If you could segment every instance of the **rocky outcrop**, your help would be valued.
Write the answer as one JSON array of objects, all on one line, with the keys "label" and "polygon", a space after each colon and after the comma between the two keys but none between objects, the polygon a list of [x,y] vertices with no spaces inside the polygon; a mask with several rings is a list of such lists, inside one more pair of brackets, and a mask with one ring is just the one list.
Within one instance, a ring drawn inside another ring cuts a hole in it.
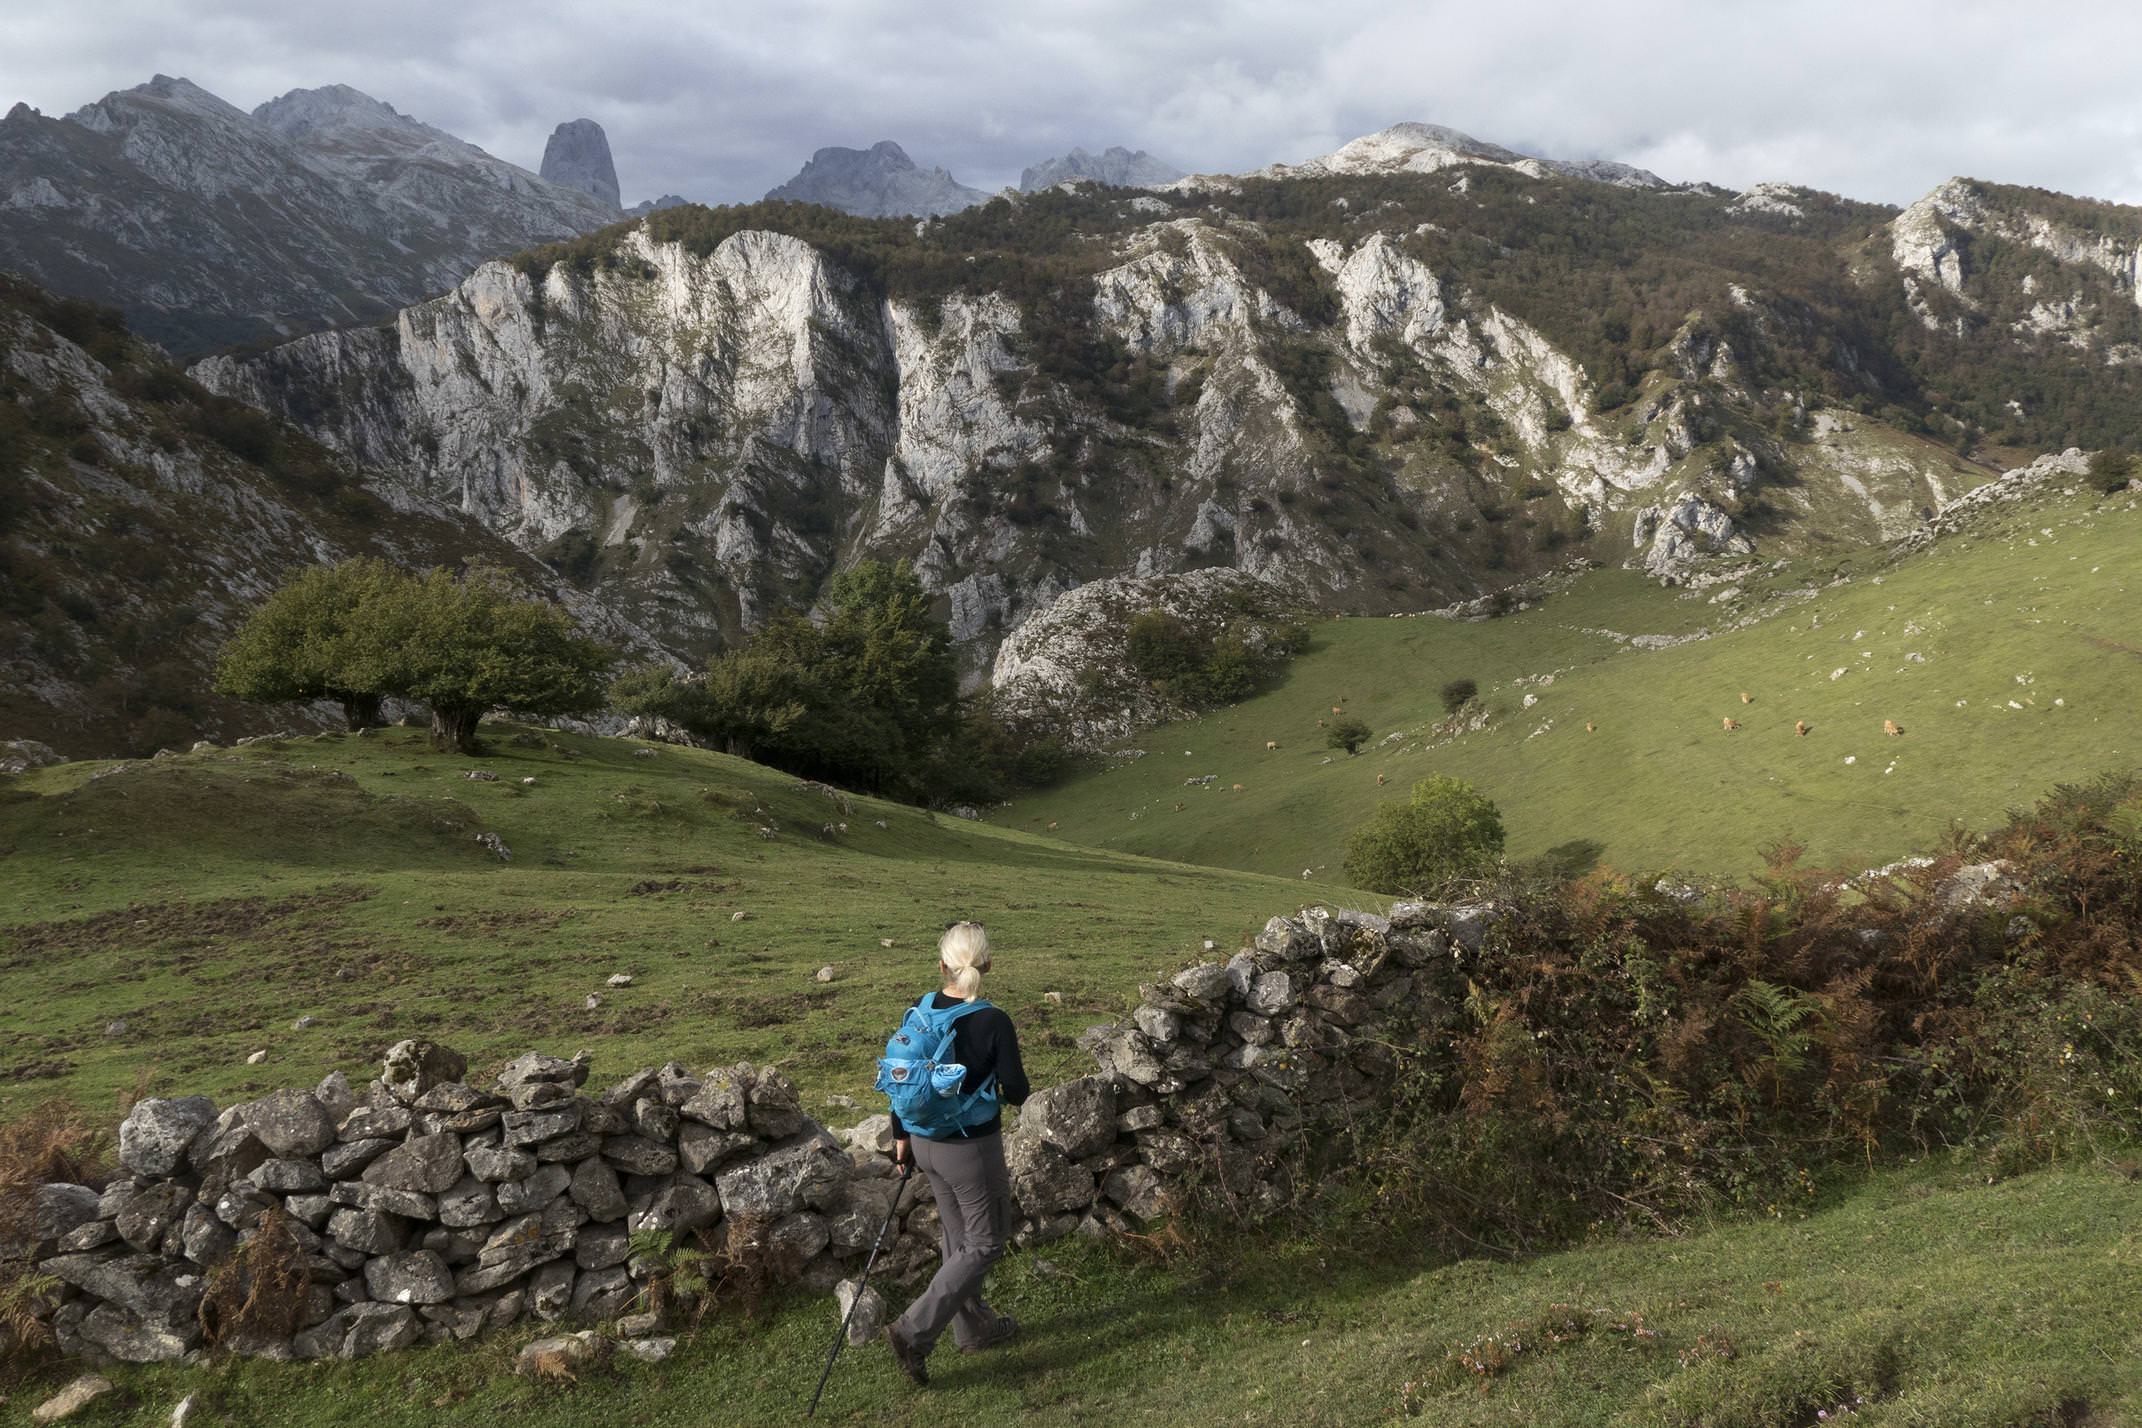
[{"label": "rocky outcrop", "polygon": [[1686,579],[1702,563],[1723,556],[1743,556],[1753,553],[1753,544],[1737,531],[1728,512],[1697,493],[1683,492],[1665,504],[1639,510],[1634,524],[1633,538],[1645,570],[1664,581],[1676,584]]},{"label": "rocky outcrop", "polygon": [[1066,182],[1085,181],[1120,187],[1159,187],[1185,177],[1183,172],[1142,150],[1132,151],[1114,145],[1097,155],[1078,147],[1067,154],[1030,166],[1021,173],[1020,191],[1031,192]]},{"label": "rocky outcrop", "polygon": [[1162,610],[1209,636],[1233,624],[1261,643],[1291,602],[1286,593],[1237,569],[1206,569],[1163,576],[1102,578],[1065,593],[1020,626],[998,647],[991,674],[992,704],[998,715],[1012,724],[1058,736],[1075,749],[1094,750],[1141,729],[1190,712],[1137,672],[1126,651],[1129,622],[1146,611]]},{"label": "rocky outcrop", "polygon": [[1285,179],[1380,173],[1432,173],[1461,165],[1487,165],[1513,169],[1539,178],[1551,174],[1634,188],[1665,188],[1666,181],[1648,171],[1608,160],[1558,160],[1538,158],[1483,141],[1441,125],[1407,121],[1353,140],[1328,154],[1296,164],[1275,164],[1257,171],[1257,177]]},{"label": "rocky outcrop", "polygon": [[0,121],[0,268],[25,274],[53,291],[122,308],[134,329],[186,356],[222,344],[284,338],[316,328],[369,322],[453,284],[483,260],[613,221],[615,208],[552,184],[345,86],[293,91],[247,114],[184,80],[158,76],[143,86],[113,93],[61,120],[18,106]]},{"label": "rocky outcrop", "polygon": [[770,200],[820,204],[863,217],[913,216],[930,217],[959,211],[986,201],[990,195],[959,183],[944,168],[920,168],[895,141],[884,140],[864,150],[832,146],[819,149],[794,177],[765,195]]},{"label": "rocky outcrop", "polygon": [[592,119],[582,118],[559,124],[547,142],[539,172],[544,180],[588,194],[613,209],[621,209],[621,192],[607,136],[601,125]]},{"label": "rocky outcrop", "polygon": [[[60,1286],[38,1309],[68,1354],[143,1363],[193,1357],[204,1350],[201,1304],[219,1266],[271,1251],[302,1260],[305,1285],[290,1307],[295,1329],[261,1333],[217,1316],[235,1353],[351,1359],[426,1342],[461,1341],[524,1321],[603,1321],[636,1344],[660,1343],[647,1287],[666,1267],[634,1234],[704,1239],[756,1273],[830,1293],[851,1280],[890,1210],[894,1228],[878,1261],[880,1283],[917,1278],[935,1262],[937,1214],[925,1182],[896,1179],[882,1116],[835,1136],[801,1113],[796,1088],[775,1071],[746,1064],[695,1074],[677,1063],[643,1069],[592,1091],[588,1061],[528,1053],[479,1085],[463,1080],[465,1061],[432,1042],[404,1042],[389,1052],[385,1076],[356,1091],[341,1077],[221,1111],[201,1100],[139,1102],[120,1129],[121,1145],[143,1149],[108,1187],[47,1186],[52,1201],[79,1207],[43,1224],[28,1254]],[[1269,922],[1248,947],[1143,988],[1132,1016],[1084,1035],[1096,1072],[1037,1092],[1013,1121],[1005,1146],[1023,1243],[1140,1229],[1190,1207],[1255,1223],[1289,1203],[1352,1119],[1389,1102],[1398,1055],[1448,1056],[1472,960],[1497,919],[1493,907],[1397,904],[1387,917],[1315,908]],[[573,1338],[593,1356],[607,1343],[587,1330]]]}]

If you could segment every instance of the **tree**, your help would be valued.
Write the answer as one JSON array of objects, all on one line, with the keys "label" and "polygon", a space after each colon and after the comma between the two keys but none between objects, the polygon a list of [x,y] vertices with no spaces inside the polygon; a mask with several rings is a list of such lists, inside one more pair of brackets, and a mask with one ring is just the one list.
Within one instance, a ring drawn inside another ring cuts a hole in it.
[{"label": "tree", "polygon": [[1440,691],[1441,702],[1447,713],[1454,713],[1476,698],[1478,690],[1477,682],[1469,678],[1461,678],[1447,682]]},{"label": "tree", "polygon": [[216,692],[254,702],[291,702],[328,698],[340,703],[350,730],[377,726],[387,685],[391,611],[412,578],[382,560],[363,557],[298,571],[275,591],[222,648],[213,680]]},{"label": "tree", "polygon": [[1179,617],[1162,608],[1145,610],[1131,619],[1126,631],[1126,653],[1133,667],[1149,681],[1165,685],[1195,671],[1202,664],[1207,653],[1206,643]]},{"label": "tree", "polygon": [[2088,475],[2094,486],[2103,494],[2110,495],[2122,490],[2129,484],[2135,463],[2135,455],[2124,446],[2114,445],[2095,452],[2088,461]]},{"label": "tree", "polygon": [[1407,800],[1386,802],[1351,835],[1344,866],[1349,881],[1356,886],[1390,894],[1434,897],[1459,880],[1483,876],[1493,869],[1504,848],[1504,831],[1496,805],[1467,783],[1440,774],[1415,784]]},{"label": "tree", "polygon": [[1357,718],[1346,718],[1331,726],[1327,734],[1327,746],[1336,749],[1343,748],[1349,756],[1356,754],[1360,745],[1369,739],[1372,733],[1370,726]]},{"label": "tree", "polygon": [[473,564],[461,577],[439,568],[404,586],[383,626],[394,637],[384,688],[431,707],[433,745],[466,753],[477,753],[475,734],[482,716],[496,707],[539,717],[592,712],[603,706],[613,652],[580,633],[567,613],[546,601],[524,598],[509,577],[499,568]]}]

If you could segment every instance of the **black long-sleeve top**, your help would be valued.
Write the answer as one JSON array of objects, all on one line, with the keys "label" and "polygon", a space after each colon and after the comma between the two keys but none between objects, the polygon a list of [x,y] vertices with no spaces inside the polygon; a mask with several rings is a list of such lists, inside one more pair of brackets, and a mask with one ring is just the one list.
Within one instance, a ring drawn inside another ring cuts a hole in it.
[{"label": "black long-sleeve top", "polygon": [[[1021,1059],[1016,1031],[1008,1014],[992,1005],[960,1018],[953,1026],[953,1055],[967,1070],[962,1082],[962,1094],[973,1094],[993,1072],[999,1104],[1022,1105],[1032,1090]],[[1001,1133],[1000,1113],[966,1131],[967,1138]],[[925,1139],[955,1139],[958,1135],[933,1137],[907,1130],[895,1113],[891,1118],[895,1138],[913,1135]],[[931,1006],[938,1011],[958,1006],[959,1000],[940,992],[933,995]]]}]

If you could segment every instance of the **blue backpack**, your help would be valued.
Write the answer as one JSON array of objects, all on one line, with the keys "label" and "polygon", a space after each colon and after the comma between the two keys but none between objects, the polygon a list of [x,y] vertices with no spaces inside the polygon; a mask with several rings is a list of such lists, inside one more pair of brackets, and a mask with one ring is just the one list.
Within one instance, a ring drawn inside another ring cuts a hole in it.
[{"label": "blue backpack", "polygon": [[980,999],[940,1010],[931,1005],[934,996],[926,996],[908,1011],[879,1061],[875,1088],[889,1097],[892,1112],[909,1131],[935,1140],[963,1134],[999,1114],[994,1072],[970,1095],[961,1091],[968,1068],[954,1060],[954,1025],[960,1018],[992,1005]]}]

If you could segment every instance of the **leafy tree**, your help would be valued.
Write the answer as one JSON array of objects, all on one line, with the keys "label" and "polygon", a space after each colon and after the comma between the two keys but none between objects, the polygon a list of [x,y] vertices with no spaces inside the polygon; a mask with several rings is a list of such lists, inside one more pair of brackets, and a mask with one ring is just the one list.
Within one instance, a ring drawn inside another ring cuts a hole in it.
[{"label": "leafy tree", "polygon": [[383,695],[388,693],[391,612],[411,578],[382,560],[365,557],[299,571],[264,602],[223,648],[213,677],[216,691],[251,702],[293,702],[328,698],[340,703],[350,730],[378,726]]},{"label": "leafy tree", "polygon": [[1467,783],[1440,774],[1415,784],[1407,800],[1386,802],[1351,835],[1344,866],[1350,883],[1380,892],[1432,897],[1459,881],[1491,872],[1504,847],[1504,831],[1496,805]]},{"label": "leafy tree", "polygon": [[1372,731],[1369,725],[1357,718],[1345,718],[1331,726],[1327,734],[1327,747],[1344,750],[1350,756],[1356,754],[1360,745],[1371,736]]},{"label": "leafy tree", "polygon": [[1126,653],[1133,667],[1148,680],[1166,685],[1197,669],[1205,657],[1206,645],[1182,618],[1157,607],[1134,616],[1126,630]]},{"label": "leafy tree", "polygon": [[549,602],[523,597],[509,577],[495,566],[473,565],[461,577],[439,568],[403,586],[384,625],[394,642],[388,656],[384,690],[430,706],[434,746],[476,753],[476,729],[484,714],[497,707],[537,716],[594,712],[603,706],[613,652],[579,632],[568,614]]},{"label": "leafy tree", "polygon": [[1477,697],[1478,689],[1476,681],[1468,678],[1461,678],[1447,682],[1440,691],[1441,702],[1447,713],[1455,713]]},{"label": "leafy tree", "polygon": [[2088,465],[2088,475],[2093,485],[2104,494],[2110,495],[2122,490],[2129,484],[2135,464],[2135,454],[2123,446],[2115,445],[2100,449],[2091,456]]}]

